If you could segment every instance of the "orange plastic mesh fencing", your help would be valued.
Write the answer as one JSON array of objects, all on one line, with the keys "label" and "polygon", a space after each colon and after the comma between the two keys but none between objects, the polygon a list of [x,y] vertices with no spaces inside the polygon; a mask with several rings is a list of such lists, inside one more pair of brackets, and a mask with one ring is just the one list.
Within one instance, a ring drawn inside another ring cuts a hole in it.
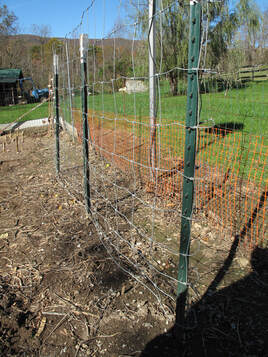
[{"label": "orange plastic mesh fencing", "polygon": [[[267,208],[268,180],[266,167],[268,149],[263,137],[251,135],[246,135],[246,144],[243,132],[233,131],[229,129],[215,127],[198,130],[195,188],[195,213],[205,214],[208,219],[213,222],[215,228],[231,237],[238,234],[246,247],[251,248],[263,242],[267,231]],[[131,117],[116,118],[115,113],[106,113],[94,111],[89,111],[88,116],[90,139],[93,149],[119,168],[126,171],[134,168],[141,183],[145,188],[147,192],[155,193],[164,198],[172,199],[175,204],[181,205],[181,198],[184,163],[183,157],[185,133],[185,128],[179,124],[173,123],[158,125],[156,129],[156,172],[152,174],[152,169],[150,161],[150,126],[147,118],[143,118],[137,122]],[[82,120],[81,111],[74,110],[74,119],[79,141],[82,137]]]}]

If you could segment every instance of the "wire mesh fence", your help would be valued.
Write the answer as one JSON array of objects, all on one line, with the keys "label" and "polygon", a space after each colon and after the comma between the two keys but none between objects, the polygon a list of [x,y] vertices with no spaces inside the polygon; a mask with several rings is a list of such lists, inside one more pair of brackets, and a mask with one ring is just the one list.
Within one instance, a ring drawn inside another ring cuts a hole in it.
[{"label": "wire mesh fence", "polygon": [[[194,227],[209,226],[214,233],[218,246],[229,240],[230,246],[235,236],[248,249],[267,243],[267,198],[268,186],[267,153],[268,81],[242,81],[239,72],[221,73],[216,65],[208,61],[209,44],[214,33],[209,31],[212,22],[210,4],[205,2],[200,9],[201,26],[189,34],[190,27],[197,22],[198,12],[190,18],[190,8],[201,4],[197,1],[181,4],[176,1],[160,1],[157,7],[148,8],[139,2],[128,13],[121,2],[114,10],[118,11],[118,24],[107,31],[105,2],[92,1],[90,5],[83,13],[80,25],[65,38],[64,45],[55,50],[59,56],[59,119],[62,126],[70,132],[68,144],[64,140],[58,149],[61,180],[68,191],[86,203],[102,243],[114,262],[122,269],[148,288],[159,301],[164,297],[176,300],[176,285],[181,283],[191,288],[193,300],[197,298],[195,283],[200,277],[188,281],[186,268],[186,277],[177,276],[177,267],[181,256],[187,258],[183,264],[188,266],[188,258],[199,254],[200,247],[197,239],[190,254],[188,240],[179,242],[180,234],[189,234],[188,227],[184,233],[181,220]],[[182,58],[182,49],[188,42],[190,34],[190,42],[202,45],[193,56]],[[207,230],[200,229],[197,236],[200,241],[207,239]],[[178,32],[178,23],[186,18],[187,26]],[[189,194],[193,200],[193,205],[188,206],[183,199]],[[191,81],[196,82],[196,92],[188,91]],[[192,98],[196,98],[196,107],[192,110],[189,104]],[[183,186],[194,185],[194,193],[186,190]],[[72,143],[75,138],[81,143],[81,150]],[[187,170],[192,165],[195,175],[189,175]],[[79,38],[82,33],[88,35],[89,41],[84,36],[82,44]],[[192,152],[193,161],[188,161],[188,151]],[[181,248],[186,241],[186,249],[182,253]],[[170,60],[174,54],[176,62]],[[154,7],[156,2],[148,2]],[[194,116],[197,123],[191,121]],[[102,25],[98,23],[101,17]]]}]

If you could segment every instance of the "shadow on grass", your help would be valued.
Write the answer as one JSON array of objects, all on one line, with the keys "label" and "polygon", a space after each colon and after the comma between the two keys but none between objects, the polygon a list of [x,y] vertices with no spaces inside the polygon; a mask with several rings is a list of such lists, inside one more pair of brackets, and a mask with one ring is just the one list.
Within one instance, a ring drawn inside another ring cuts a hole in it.
[{"label": "shadow on grass", "polygon": [[231,356],[268,356],[268,249],[257,247],[252,251],[251,262],[252,271],[246,276],[227,287],[218,290],[218,288],[235,257],[238,247],[253,224],[259,211],[264,205],[267,196],[264,191],[248,222],[234,239],[233,243],[228,255],[216,276],[201,299],[190,307],[185,315],[187,292],[178,298],[176,306],[176,320],[174,326],[166,333],[158,336],[147,344],[140,357],[153,356],[194,356],[198,357]]},{"label": "shadow on grass", "polygon": [[235,122],[224,122],[213,126],[213,127],[205,129],[205,132],[208,133],[218,133],[218,135],[223,136],[224,136],[233,132],[234,131],[240,131],[244,129],[244,125],[243,123]]},{"label": "shadow on grass", "polygon": [[[202,131],[202,130],[199,131],[198,142],[199,143],[203,142],[203,145],[198,144],[197,153],[207,148],[226,136],[233,133],[235,131],[241,131],[245,128],[243,123],[231,122],[225,122],[213,126],[209,128],[204,129],[204,133],[201,137]],[[212,135],[211,139],[206,141],[202,138],[207,137],[208,133]]]}]

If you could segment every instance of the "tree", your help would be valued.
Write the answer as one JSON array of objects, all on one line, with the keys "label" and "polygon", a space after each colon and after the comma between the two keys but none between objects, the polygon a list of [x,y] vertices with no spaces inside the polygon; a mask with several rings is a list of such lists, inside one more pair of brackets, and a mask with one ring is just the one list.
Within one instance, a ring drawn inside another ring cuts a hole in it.
[{"label": "tree", "polygon": [[170,0],[164,0],[162,6],[167,9],[163,13],[161,21],[159,19],[157,23],[157,34],[158,50],[160,59],[163,55],[163,59],[162,63],[164,72],[168,71],[168,78],[172,95],[174,96],[178,94],[178,80],[185,77],[185,73],[181,70],[177,70],[177,68],[187,68],[188,58],[188,44],[189,22],[189,6],[186,6],[186,2],[179,2],[172,6]]},{"label": "tree", "polygon": [[[41,68],[41,70],[42,74],[45,72],[46,77],[47,75],[46,67],[45,50],[45,44],[49,41],[49,37],[51,33],[51,29],[50,25],[46,25],[42,24],[41,25],[33,24],[31,27],[31,32],[39,37],[40,45]],[[42,75],[42,80],[41,78],[42,85],[45,85],[45,81],[47,81],[47,77],[44,82],[43,78],[44,76]]]},{"label": "tree", "polygon": [[43,46],[39,45],[35,45],[30,48],[30,53],[31,69],[31,75],[38,86],[42,87],[46,87],[49,79],[49,75],[52,69],[53,53],[57,53],[62,47],[62,42],[55,38],[46,38],[46,42]]},{"label": "tree", "polygon": [[268,61],[268,8],[262,13],[261,18],[261,24],[258,39],[257,41],[259,46],[259,53],[260,56],[259,61],[261,63],[267,63]]},{"label": "tree", "polygon": [[268,8],[264,11],[263,15],[262,28],[262,34],[263,48],[267,48],[268,46]]},{"label": "tree", "polygon": [[[178,95],[178,86],[179,80],[185,80],[187,71],[183,71],[188,67],[188,48],[189,26],[189,0],[161,0],[162,11],[156,16],[157,50],[157,57],[155,60],[160,72],[167,72],[167,78],[168,78],[172,95]],[[204,14],[208,22],[208,37],[209,41],[206,43],[207,49],[207,65],[213,67],[217,66],[221,58],[226,54],[231,43],[238,25],[237,17],[235,11],[230,11],[228,4],[228,0],[223,0],[219,2],[209,2],[207,7],[204,8]],[[137,1],[130,1],[133,4],[131,16],[135,15],[141,25],[141,29],[143,33],[148,33],[148,0],[141,6],[137,6]]]},{"label": "tree", "polygon": [[207,20],[209,21],[208,32],[207,55],[207,65],[211,68],[216,68],[220,69],[221,62],[225,59],[228,54],[228,52],[233,45],[233,40],[239,24],[238,18],[237,14],[235,10],[230,11],[228,4],[228,1],[223,2],[213,3],[209,4],[207,16]]},{"label": "tree", "polygon": [[24,42],[22,39],[15,37],[6,37],[4,41],[4,50],[2,54],[1,59],[0,66],[6,67],[9,68],[22,68],[23,64],[25,67],[25,54],[27,50]]},{"label": "tree", "polygon": [[33,24],[31,26],[31,33],[40,37],[40,42],[43,47],[47,41],[48,41],[51,34],[51,27],[50,25],[46,25],[42,24],[41,25]]},{"label": "tree", "polygon": [[261,27],[261,14],[259,9],[257,5],[254,0],[239,0],[237,7],[237,11],[239,19],[240,30],[245,34],[244,40],[246,45],[247,51],[247,56],[248,64],[252,65],[253,60],[256,48],[257,40]]},{"label": "tree", "polygon": [[5,36],[15,34],[17,29],[17,19],[16,15],[12,12],[9,11],[6,5],[2,5],[2,7],[0,3],[0,36]]},{"label": "tree", "polygon": [[12,54],[10,57],[10,50],[12,46],[9,42],[9,40],[8,36],[16,33],[17,29],[17,18],[14,13],[9,11],[6,5],[1,5],[1,2],[0,4],[0,67],[7,66],[11,66],[10,61],[11,59],[13,63]]},{"label": "tree", "polygon": [[[186,1],[162,0],[161,4],[162,9],[166,9],[161,14],[155,17],[156,39],[156,47],[157,57],[155,60],[158,72],[168,72],[167,75],[169,82],[172,95],[178,95],[178,82],[179,78],[183,78],[185,75],[182,71],[178,71],[176,67],[187,68],[187,54],[188,44],[189,2]],[[142,4],[138,1],[131,1],[132,8],[128,7],[128,12],[131,19],[140,24],[141,39],[143,34],[147,34],[150,29],[148,29],[148,0],[147,0]],[[144,49],[144,54],[139,53],[139,58],[148,58],[148,46],[141,46],[140,44],[139,49]]]}]

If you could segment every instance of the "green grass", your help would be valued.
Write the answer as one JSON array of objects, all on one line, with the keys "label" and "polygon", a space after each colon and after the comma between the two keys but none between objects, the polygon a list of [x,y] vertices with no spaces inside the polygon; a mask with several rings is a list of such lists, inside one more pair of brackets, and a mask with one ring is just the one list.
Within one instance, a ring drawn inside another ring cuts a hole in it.
[{"label": "green grass", "polygon": [[[21,104],[9,106],[0,107],[0,124],[4,124],[9,123],[16,121],[18,121],[18,118],[31,109],[35,107],[38,103],[33,103],[31,104]],[[21,119],[21,121],[24,121],[43,118],[48,117],[48,103],[45,103],[35,110],[31,112]]]},{"label": "green grass", "polygon": [[[248,84],[246,88],[238,89],[233,89],[226,92],[214,93],[205,94],[201,96],[202,100],[201,121],[205,122],[209,119],[213,119],[216,125],[221,124],[227,124],[229,127],[241,124],[245,133],[257,135],[263,135],[268,132],[268,80],[261,82],[252,82]],[[129,94],[119,93],[115,93],[115,95],[111,94],[97,95],[89,97],[88,102],[89,109],[94,109],[98,111],[117,113],[120,115],[135,116],[141,118],[142,121],[147,120],[149,111],[149,98],[148,93]],[[161,89],[161,101],[158,105],[159,120],[161,111],[162,123],[180,122],[184,124],[186,108],[186,96],[179,96],[173,97],[169,95],[165,84]],[[77,109],[81,107],[80,98],[78,95],[75,99],[74,105]]]},{"label": "green grass", "polygon": [[[239,173],[250,177],[255,181],[264,181],[268,176],[267,165],[262,177],[262,170],[265,165],[265,155],[268,149],[268,81],[262,82],[250,82],[246,88],[229,90],[227,93],[218,93],[202,95],[202,107],[201,122],[211,117],[215,122],[215,124],[221,127],[227,127],[234,130],[226,138],[218,140],[212,145],[215,153],[218,145],[220,147],[223,140],[229,141],[229,147],[224,148],[223,156],[232,160],[237,151],[242,163],[239,168]],[[210,160],[213,164],[216,160],[216,156],[211,155]],[[230,165],[230,160],[229,163],[222,163],[222,165]],[[232,154],[228,155],[228,151],[232,151]]]},{"label": "green grass", "polygon": [[[231,130],[226,136],[217,136],[209,130],[200,130],[201,142],[208,143],[200,148],[198,156],[202,160],[207,160],[211,166],[215,165],[225,170],[233,165],[233,169],[240,175],[250,176],[256,182],[263,181],[268,178],[268,172],[267,167],[262,177],[262,170],[265,164],[265,154],[268,149],[268,81],[248,82],[245,88],[233,89],[216,93],[201,94],[201,111],[200,120],[204,126],[210,126],[214,124],[219,128],[227,128]],[[109,113],[117,113],[119,117],[131,117],[141,125],[135,125],[137,135],[149,136],[148,124],[149,102],[148,93],[128,94],[118,92],[114,94],[99,94],[88,98],[88,107],[99,112]],[[158,123],[166,124],[179,123],[184,124],[185,120],[186,104],[187,99],[185,95],[173,97],[169,93],[167,81],[161,81],[161,100],[158,104]],[[178,130],[173,130],[170,126],[159,129],[161,141],[170,147],[174,156],[182,157],[184,149],[183,143],[184,131],[181,126],[172,126]],[[74,100],[75,108],[81,108],[81,100],[78,95]],[[102,125],[114,126],[114,121],[104,121]],[[132,124],[127,127],[132,131]],[[116,122],[117,128],[121,122]],[[235,163],[235,158],[240,161]],[[220,150],[220,157],[217,155]],[[182,89],[184,84],[180,84]]]}]

